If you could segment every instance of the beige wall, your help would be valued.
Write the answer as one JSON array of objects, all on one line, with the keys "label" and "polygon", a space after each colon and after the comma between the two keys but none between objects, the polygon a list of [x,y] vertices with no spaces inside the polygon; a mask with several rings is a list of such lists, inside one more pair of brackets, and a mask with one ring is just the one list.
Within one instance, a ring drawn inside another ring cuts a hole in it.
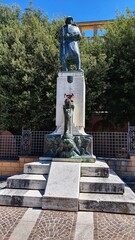
[{"label": "beige wall", "polygon": [[38,159],[39,158],[34,156],[32,157],[26,157],[22,156],[24,157],[20,157],[18,161],[0,161],[0,176],[9,176],[23,172],[23,168],[25,163],[37,161]]}]

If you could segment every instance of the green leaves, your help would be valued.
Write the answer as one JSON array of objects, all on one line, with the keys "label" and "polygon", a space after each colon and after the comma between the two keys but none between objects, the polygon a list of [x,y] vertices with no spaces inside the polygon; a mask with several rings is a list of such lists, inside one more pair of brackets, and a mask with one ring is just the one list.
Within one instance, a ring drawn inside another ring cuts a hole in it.
[{"label": "green leaves", "polygon": [[[25,128],[50,129],[50,127],[54,126],[55,106],[55,90],[56,74],[58,71],[58,41],[54,38],[53,33],[57,30],[54,25],[52,26],[48,20],[48,16],[43,16],[40,10],[35,10],[30,7],[22,15],[18,8],[5,6],[0,5],[0,78],[2,93],[1,97],[2,101],[1,116],[1,129],[8,129],[14,132],[19,132],[24,125]],[[45,120],[50,118],[48,122]],[[59,23],[57,27],[58,29]]]},{"label": "green leaves", "polygon": [[125,121],[135,121],[135,108],[133,107],[135,104],[135,64],[135,23],[135,16],[128,9],[126,17],[122,15],[117,18],[113,25],[106,27],[105,43],[104,41],[105,50],[107,57],[109,63],[110,60],[110,66],[108,72],[108,82],[110,87],[106,91],[105,98],[106,96],[106,102],[105,106],[108,111],[108,117],[117,123],[121,123]]}]

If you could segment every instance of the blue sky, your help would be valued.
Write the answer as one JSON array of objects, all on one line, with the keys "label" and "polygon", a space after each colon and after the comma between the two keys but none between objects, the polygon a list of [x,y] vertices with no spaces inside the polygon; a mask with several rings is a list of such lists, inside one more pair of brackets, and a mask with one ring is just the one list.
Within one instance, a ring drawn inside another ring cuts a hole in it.
[{"label": "blue sky", "polygon": [[[125,11],[127,7],[132,10],[135,11],[135,0],[65,0],[32,0],[34,8],[38,9],[39,8],[45,11],[45,12],[49,17],[50,20],[54,18],[65,16],[72,16],[76,22],[85,21],[104,20],[115,19],[116,17],[116,13],[117,9],[120,13],[125,13]],[[20,6],[22,10],[23,10],[29,6],[29,0],[2,0],[2,3],[11,6],[12,4],[16,4]]]}]

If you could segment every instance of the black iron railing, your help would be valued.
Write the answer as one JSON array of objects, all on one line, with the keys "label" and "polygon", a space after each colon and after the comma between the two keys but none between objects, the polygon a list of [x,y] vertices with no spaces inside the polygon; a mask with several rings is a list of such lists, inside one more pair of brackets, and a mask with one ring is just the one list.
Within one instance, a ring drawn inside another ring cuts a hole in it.
[{"label": "black iron railing", "polygon": [[[43,155],[45,147],[45,139],[46,135],[51,133],[52,132],[42,131],[38,131],[22,130],[22,135],[12,136],[0,136],[0,159],[15,159],[19,157],[19,155],[35,155],[39,156]],[[128,132],[89,132],[93,137],[93,152],[98,158],[98,156],[111,157],[126,157],[130,154],[135,154],[135,126],[130,126]]]}]

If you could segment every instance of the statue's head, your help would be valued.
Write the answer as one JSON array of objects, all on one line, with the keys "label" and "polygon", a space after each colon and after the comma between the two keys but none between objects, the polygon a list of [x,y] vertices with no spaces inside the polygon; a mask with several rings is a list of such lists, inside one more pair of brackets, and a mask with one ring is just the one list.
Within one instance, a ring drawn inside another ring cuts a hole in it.
[{"label": "statue's head", "polygon": [[65,21],[66,25],[71,24],[72,24],[73,20],[74,19],[70,16],[68,16]]}]

